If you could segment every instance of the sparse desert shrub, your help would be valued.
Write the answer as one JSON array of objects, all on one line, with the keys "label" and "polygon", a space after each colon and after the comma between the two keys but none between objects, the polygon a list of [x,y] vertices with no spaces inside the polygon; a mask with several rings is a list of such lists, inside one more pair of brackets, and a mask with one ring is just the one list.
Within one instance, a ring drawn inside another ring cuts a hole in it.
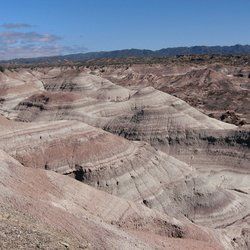
[{"label": "sparse desert shrub", "polygon": [[5,68],[4,67],[0,65],[0,72],[4,72]]}]

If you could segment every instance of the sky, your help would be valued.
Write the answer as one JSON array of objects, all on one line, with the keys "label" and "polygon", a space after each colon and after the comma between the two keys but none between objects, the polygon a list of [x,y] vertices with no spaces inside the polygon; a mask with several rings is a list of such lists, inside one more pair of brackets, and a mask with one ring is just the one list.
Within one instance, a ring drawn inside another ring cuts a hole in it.
[{"label": "sky", "polygon": [[0,60],[13,58],[46,56],[95,51],[103,51],[134,48],[155,50],[169,47],[203,45],[221,45],[250,44],[250,0],[0,0]]}]

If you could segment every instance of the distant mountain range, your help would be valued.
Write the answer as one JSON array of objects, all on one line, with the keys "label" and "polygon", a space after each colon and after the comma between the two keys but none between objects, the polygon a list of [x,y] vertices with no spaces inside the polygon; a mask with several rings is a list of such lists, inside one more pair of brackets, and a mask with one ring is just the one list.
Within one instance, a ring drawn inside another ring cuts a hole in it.
[{"label": "distant mountain range", "polygon": [[28,64],[36,63],[55,62],[67,60],[70,61],[85,61],[94,59],[111,58],[139,57],[163,57],[183,55],[202,55],[206,54],[213,55],[211,54],[220,55],[243,55],[250,54],[250,45],[235,45],[233,46],[202,46],[184,47],[166,48],[158,50],[152,51],[154,50],[136,49],[129,49],[109,51],[92,52],[84,53],[73,54],[60,56],[42,57],[34,58],[22,58],[5,61],[0,61],[2,63],[12,63],[23,64],[21,63]]}]

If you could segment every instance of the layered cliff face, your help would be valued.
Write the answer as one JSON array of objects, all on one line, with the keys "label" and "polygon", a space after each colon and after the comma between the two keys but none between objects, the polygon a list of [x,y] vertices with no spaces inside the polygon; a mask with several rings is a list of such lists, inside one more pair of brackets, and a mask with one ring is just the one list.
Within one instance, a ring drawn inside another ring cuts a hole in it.
[{"label": "layered cliff face", "polygon": [[[23,196],[29,196],[30,189],[34,189],[35,196],[43,183],[48,183],[48,188],[44,191],[50,198],[57,189],[57,196],[63,194],[63,203],[52,205],[46,203],[50,216],[57,212],[53,210],[65,207],[67,219],[71,225],[69,230],[64,222],[58,224],[53,219],[52,231],[42,231],[42,237],[63,237],[57,230],[71,232],[68,239],[75,248],[82,236],[93,248],[102,246],[119,248],[126,241],[125,248],[165,248],[184,247],[187,241],[191,249],[202,247],[223,248],[248,248],[249,240],[249,227],[248,223],[250,207],[249,194],[249,130],[247,126],[241,128],[209,117],[177,98],[152,87],[122,87],[111,81],[88,73],[89,69],[65,68],[47,68],[19,70],[2,74],[0,83],[2,87],[0,109],[0,148],[3,167],[7,159],[15,165],[18,172],[8,175],[4,180],[13,179],[9,188],[16,184],[14,191],[8,192],[15,195],[17,189],[25,188]],[[81,227],[75,236],[74,233],[82,217],[92,230],[87,231]],[[31,207],[38,202],[41,210],[45,210],[42,197],[32,197]],[[93,233],[100,223],[99,236],[102,240],[95,243]],[[134,206],[136,213],[127,220],[122,211],[130,211]],[[168,222],[174,218],[188,233],[183,238],[182,227]],[[36,217],[31,210],[26,212],[23,220],[26,227],[29,214]],[[90,214],[96,218],[90,222],[85,220]],[[113,213],[116,219],[105,220]],[[166,222],[159,222],[160,218],[167,217]],[[21,85],[23,89],[22,96],[20,90]],[[5,219],[4,223],[12,224]],[[58,244],[50,240],[50,244]],[[209,245],[204,244],[208,239]],[[150,232],[145,229],[150,227]]]}]

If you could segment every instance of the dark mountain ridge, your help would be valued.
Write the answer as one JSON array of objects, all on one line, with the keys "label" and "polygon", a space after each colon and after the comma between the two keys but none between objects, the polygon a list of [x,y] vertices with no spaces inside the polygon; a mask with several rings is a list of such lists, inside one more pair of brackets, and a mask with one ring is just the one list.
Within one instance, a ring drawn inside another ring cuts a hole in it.
[{"label": "dark mountain ridge", "polygon": [[92,52],[64,55],[55,56],[47,57],[27,58],[23,58],[8,60],[1,60],[0,63],[23,64],[42,63],[46,62],[71,61],[85,61],[94,59],[111,58],[141,57],[167,57],[185,55],[206,55],[204,54],[213,55],[243,55],[250,54],[250,45],[234,45],[232,46],[202,46],[182,47],[166,48],[158,50],[133,49],[129,49],[109,51]]}]

